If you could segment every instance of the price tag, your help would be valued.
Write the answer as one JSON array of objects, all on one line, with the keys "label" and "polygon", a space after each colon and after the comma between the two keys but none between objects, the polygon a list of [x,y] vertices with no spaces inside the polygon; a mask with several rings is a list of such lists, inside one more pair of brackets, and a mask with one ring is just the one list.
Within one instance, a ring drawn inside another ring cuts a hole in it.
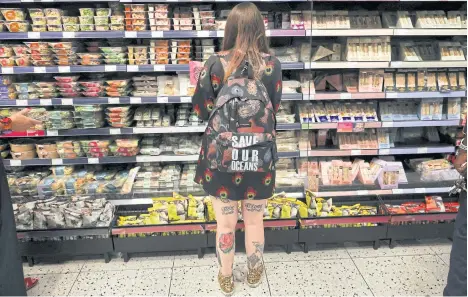
[{"label": "price tag", "polygon": [[105,65],[105,72],[113,72],[117,71],[117,66],[115,65]]},{"label": "price tag", "polygon": [[140,163],[145,162],[150,162],[154,161],[154,158],[151,156],[143,156],[140,155],[136,156],[136,162]]},{"label": "price tag", "polygon": [[168,97],[158,97],[157,101],[159,102],[157,103],[168,103]]},{"label": "price tag", "polygon": [[27,33],[28,39],[40,39],[40,32],[29,32]]},{"label": "price tag", "polygon": [[219,37],[224,37],[224,31],[219,30],[216,32],[216,36]]},{"label": "price tag", "polygon": [[112,135],[120,135],[121,133],[121,129],[117,128],[110,128],[109,130],[109,134]]},{"label": "price tag", "polygon": [[127,72],[138,72],[139,70],[139,69],[138,65],[127,65]]},{"label": "price tag", "polygon": [[192,98],[190,97],[181,97],[180,99],[181,103],[190,103],[192,102]]},{"label": "price tag", "polygon": [[58,69],[59,73],[70,73],[71,71],[70,66],[58,66]]},{"label": "price tag", "polygon": [[357,193],[357,195],[368,195],[369,194],[368,190],[358,190]]},{"label": "price tag", "polygon": [[34,67],[34,73],[46,73],[46,67]]},{"label": "price tag", "polygon": [[120,102],[120,98],[118,97],[109,97],[108,99],[108,103],[111,104],[119,104]]},{"label": "price tag", "polygon": [[13,69],[15,68],[12,67],[2,67],[1,70],[2,73],[5,74],[12,74],[14,73]]},{"label": "price tag", "polygon": [[64,38],[75,38],[75,32],[64,32],[62,33],[63,37]]},{"label": "price tag", "polygon": [[265,32],[266,36],[271,36],[271,30],[266,30]]},{"label": "price tag", "polygon": [[99,164],[99,158],[88,158],[88,164]]},{"label": "price tag", "polygon": [[392,190],[393,194],[404,194],[404,190],[400,189],[394,189]]},{"label": "price tag", "polygon": [[426,188],[415,188],[415,193],[426,193]]},{"label": "price tag", "polygon": [[125,3],[130,3],[133,1],[131,0],[120,0],[120,2]]},{"label": "price tag", "polygon": [[340,95],[340,99],[351,99],[352,97],[351,98],[351,93],[341,93]]},{"label": "price tag", "polygon": [[62,105],[73,105],[73,99],[62,99]]},{"label": "price tag", "polygon": [[163,31],[151,31],[151,37],[154,38],[162,38],[163,36]]},{"label": "price tag", "polygon": [[357,155],[361,155],[361,150],[351,150],[351,154],[352,156]]},{"label": "price tag", "polygon": [[393,68],[398,68],[402,66],[402,62],[400,61],[393,61],[392,60],[391,65]]},{"label": "price tag", "polygon": [[344,122],[342,123],[338,123],[337,128],[337,132],[341,133],[352,132],[353,132],[353,123],[351,122]]},{"label": "price tag", "polygon": [[22,3],[30,3],[34,2],[34,0],[21,0]]},{"label": "price tag", "polygon": [[41,2],[54,2],[54,0],[41,0]]},{"label": "price tag", "polygon": [[379,155],[389,155],[390,153],[390,149],[380,149],[379,151]]},{"label": "price tag", "polygon": [[10,160],[10,166],[21,166],[22,164],[21,160]]},{"label": "price tag", "polygon": [[428,148],[426,147],[421,147],[417,149],[417,154],[427,154],[428,152]]},{"label": "price tag", "polygon": [[58,136],[58,130],[47,130],[47,136]]},{"label": "price tag", "polygon": [[142,98],[140,97],[130,97],[130,103],[133,104],[141,104],[142,102]]},{"label": "price tag", "polygon": [[205,38],[210,36],[210,31],[202,30],[204,31],[197,31],[197,36],[200,37],[205,37]]},{"label": "price tag", "polygon": [[16,100],[16,105],[19,106],[26,106],[28,105],[28,101],[26,100]]},{"label": "price tag", "polygon": [[394,123],[392,122],[382,122],[382,127],[385,127],[383,128],[388,127],[393,127],[394,125]]},{"label": "price tag", "polygon": [[125,31],[125,38],[137,38],[137,31]]},{"label": "price tag", "polygon": [[51,162],[52,160],[52,165],[63,165],[63,159],[52,159]]},{"label": "price tag", "polygon": [[398,98],[398,93],[394,92],[388,92],[390,93],[386,93],[386,98]]},{"label": "price tag", "polygon": [[154,65],[154,71],[157,72],[165,71],[165,65]]},{"label": "price tag", "polygon": [[43,106],[48,106],[52,105],[52,100],[50,99],[40,99],[40,105]]}]

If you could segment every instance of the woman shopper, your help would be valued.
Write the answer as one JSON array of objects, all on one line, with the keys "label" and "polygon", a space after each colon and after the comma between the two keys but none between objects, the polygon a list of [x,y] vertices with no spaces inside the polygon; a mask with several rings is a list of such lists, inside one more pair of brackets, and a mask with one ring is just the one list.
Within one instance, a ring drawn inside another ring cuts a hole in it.
[{"label": "woman shopper", "polygon": [[[0,296],[26,296],[26,286],[31,287],[37,283],[37,279],[28,278],[24,279],[23,273],[22,262],[18,252],[15,222],[8,184],[4,166],[0,158]],[[30,109],[24,109],[8,118],[0,117],[0,130],[3,132],[10,130],[15,131],[25,131],[36,125],[42,123],[26,116]]]},{"label": "woman shopper", "polygon": [[210,57],[201,72],[193,101],[194,109],[201,119],[209,122],[204,135],[195,179],[211,197],[217,222],[216,249],[220,269],[217,280],[224,295],[230,295],[234,292],[233,269],[235,246],[235,229],[238,218],[238,201],[242,200],[242,213],[245,229],[245,243],[248,267],[247,281],[249,286],[255,287],[260,284],[264,270],[263,261],[264,235],[263,216],[266,199],[273,195],[275,184],[275,176],[276,146],[274,142],[276,119],[275,115],[280,103],[282,91],[282,75],[280,62],[274,57],[270,55],[262,15],[253,3],[241,3],[234,7],[227,18],[222,47],[222,51]]}]

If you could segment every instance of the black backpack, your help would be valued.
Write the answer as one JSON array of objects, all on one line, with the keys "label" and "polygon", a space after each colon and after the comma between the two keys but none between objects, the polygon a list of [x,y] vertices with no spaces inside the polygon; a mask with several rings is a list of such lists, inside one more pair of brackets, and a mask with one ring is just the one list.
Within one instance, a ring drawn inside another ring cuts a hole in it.
[{"label": "black backpack", "polygon": [[229,77],[220,91],[215,101],[214,106],[209,118],[207,127],[205,131],[206,143],[204,154],[209,164],[210,169],[225,172],[267,172],[275,169],[275,164],[278,159],[275,139],[276,131],[276,118],[274,108],[264,85],[261,81],[254,79],[252,68],[246,61],[244,66],[239,75],[235,74]]}]

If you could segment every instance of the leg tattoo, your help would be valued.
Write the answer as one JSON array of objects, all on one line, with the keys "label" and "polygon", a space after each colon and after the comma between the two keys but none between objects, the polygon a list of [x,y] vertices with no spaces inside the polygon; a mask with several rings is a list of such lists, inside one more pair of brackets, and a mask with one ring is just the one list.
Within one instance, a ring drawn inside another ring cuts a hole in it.
[{"label": "leg tattoo", "polygon": [[221,208],[223,216],[224,215],[229,215],[234,213],[234,206],[225,206]]},{"label": "leg tattoo", "polygon": [[247,260],[248,268],[251,270],[256,267],[258,263],[261,263],[264,247],[264,244],[262,244],[258,242],[252,242],[255,248],[255,252],[247,257]]},{"label": "leg tattoo", "polygon": [[232,232],[228,232],[230,233],[223,233],[219,235],[218,244],[219,249],[225,254],[229,253],[230,251],[234,249],[235,244],[234,239],[234,233]]},{"label": "leg tattoo", "polygon": [[253,212],[262,212],[263,210],[263,206],[262,204],[258,204],[248,203],[246,201],[245,205],[246,211]]}]

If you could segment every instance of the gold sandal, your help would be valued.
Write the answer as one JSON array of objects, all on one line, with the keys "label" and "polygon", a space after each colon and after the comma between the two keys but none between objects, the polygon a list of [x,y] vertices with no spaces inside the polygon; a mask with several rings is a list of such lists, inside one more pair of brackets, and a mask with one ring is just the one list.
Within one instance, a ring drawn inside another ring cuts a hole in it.
[{"label": "gold sandal", "polygon": [[222,275],[221,271],[219,271],[218,278],[219,285],[222,292],[225,296],[230,296],[233,294],[234,290],[234,282],[233,275],[227,276]]},{"label": "gold sandal", "polygon": [[247,283],[250,287],[254,288],[259,286],[261,282],[264,269],[264,267],[262,263],[260,263],[256,268],[250,269],[248,270],[247,279]]}]

